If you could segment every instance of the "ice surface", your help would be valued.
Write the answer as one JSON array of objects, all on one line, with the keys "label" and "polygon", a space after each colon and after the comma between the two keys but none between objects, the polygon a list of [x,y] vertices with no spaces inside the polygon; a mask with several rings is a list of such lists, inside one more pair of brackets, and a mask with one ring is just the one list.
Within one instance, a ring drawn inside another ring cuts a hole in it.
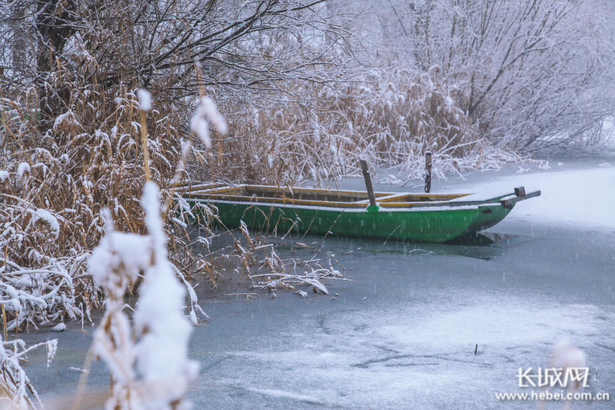
[{"label": "ice surface", "polygon": [[515,208],[507,218],[520,218],[542,222],[565,224],[603,229],[615,229],[615,212],[613,211],[615,202],[615,167],[602,167],[593,169],[560,171],[542,171],[517,175],[501,178],[494,182],[476,184],[461,188],[456,188],[454,192],[478,191],[491,193],[500,192],[513,192],[513,187],[524,186],[528,193],[537,190],[542,190],[542,195],[517,204]]},{"label": "ice surface", "polygon": [[[311,403],[330,408],[407,408],[407,403],[413,403],[413,408],[432,409],[455,403],[457,409],[485,408],[486,403],[498,404],[492,396],[494,391],[517,392],[517,371],[520,366],[547,367],[552,344],[560,338],[571,335],[586,343],[608,343],[604,318],[609,321],[615,320],[614,312],[590,305],[568,306],[552,300],[540,302],[533,298],[480,295],[463,295],[439,294],[435,299],[449,299],[446,305],[439,308],[431,303],[417,303],[413,301],[401,306],[393,305],[386,309],[369,309],[322,316],[318,330],[302,322],[277,334],[259,348],[246,351],[226,351],[225,356],[229,358],[221,371],[224,378],[215,383],[237,387],[260,394],[292,399],[296,403]],[[473,353],[478,343],[477,355]]]}]

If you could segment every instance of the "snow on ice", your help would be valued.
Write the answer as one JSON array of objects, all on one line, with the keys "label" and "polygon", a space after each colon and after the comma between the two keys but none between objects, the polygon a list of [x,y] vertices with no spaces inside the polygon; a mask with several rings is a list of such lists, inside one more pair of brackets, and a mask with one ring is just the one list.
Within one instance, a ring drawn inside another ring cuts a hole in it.
[{"label": "snow on ice", "polygon": [[602,167],[582,170],[550,171],[544,171],[522,174],[499,178],[494,182],[466,185],[456,188],[451,192],[481,191],[476,195],[465,199],[481,197],[486,197],[495,193],[511,193],[514,187],[525,186],[526,192],[541,190],[542,196],[518,204],[507,218],[512,219],[518,218],[536,221],[547,221],[553,224],[563,224],[600,229],[615,229],[615,213],[610,205],[615,202],[615,167]]}]

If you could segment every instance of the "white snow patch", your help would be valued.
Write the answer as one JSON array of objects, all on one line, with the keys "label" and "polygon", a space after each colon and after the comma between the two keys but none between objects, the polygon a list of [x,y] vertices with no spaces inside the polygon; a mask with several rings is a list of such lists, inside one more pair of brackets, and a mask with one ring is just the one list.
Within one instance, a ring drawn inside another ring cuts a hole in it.
[{"label": "white snow patch", "polygon": [[527,306],[519,301],[510,300],[501,302],[486,299],[469,307],[452,312],[444,312],[425,316],[421,321],[400,319],[398,324],[383,327],[381,331],[388,339],[407,345],[426,344],[435,349],[457,346],[472,346],[476,344],[511,345],[523,345],[554,340],[563,333],[589,333],[595,330],[592,324],[585,319],[592,316],[598,310],[593,306],[579,305],[563,310],[559,307],[545,306]]},{"label": "white snow patch", "polygon": [[191,129],[201,140],[207,148],[211,148],[211,140],[209,134],[208,124],[206,120],[202,116],[201,110],[197,109],[191,120]]},{"label": "white snow patch", "polygon": [[143,111],[147,111],[151,110],[152,106],[152,101],[150,92],[144,89],[139,89],[137,90],[137,94],[139,101],[139,109]]},{"label": "white snow patch", "polygon": [[5,180],[9,178],[9,172],[5,170],[0,170],[0,183],[5,181]]},{"label": "white snow patch", "polygon": [[59,235],[60,227],[56,217],[53,216],[49,211],[42,209],[37,209],[33,215],[35,220],[41,219],[48,223],[52,232],[53,232],[56,237]]},{"label": "white snow patch", "polygon": [[25,162],[23,162],[19,164],[17,171],[17,173],[20,179],[22,178],[24,173],[28,172],[29,174],[31,169],[29,164]]},{"label": "white snow patch", "polygon": [[211,148],[211,139],[210,139],[207,119],[211,122],[216,130],[223,135],[228,132],[228,127],[226,122],[222,115],[219,112],[216,105],[210,97],[204,97],[200,100],[200,104],[191,120],[191,129],[203,142],[208,148]]},{"label": "white snow patch", "polygon": [[224,135],[228,132],[227,124],[225,120],[219,112],[215,103],[211,98],[207,97],[203,97],[201,101],[201,107],[203,115],[209,119],[212,123],[218,132]]},{"label": "white snow patch", "polygon": [[53,129],[54,131],[58,129],[58,127],[60,127],[64,125],[73,126],[81,126],[79,122],[76,119],[73,112],[69,109],[66,113],[60,115],[55,119]]},{"label": "white snow patch", "polygon": [[83,369],[75,367],[69,367],[69,370],[77,372],[86,373],[90,374],[90,371],[86,369]]},{"label": "white snow patch", "polygon": [[487,201],[498,197],[502,197],[514,194],[514,187],[503,187],[499,186],[492,189],[486,189],[483,187],[480,188],[480,191],[461,197],[453,199],[449,202],[483,201]]},{"label": "white snow patch", "polygon": [[53,340],[49,340],[44,344],[46,344],[47,352],[47,368],[49,368],[57,352],[58,344],[58,340],[56,339],[51,339]]},{"label": "white snow patch", "polygon": [[66,326],[65,323],[59,323],[59,324],[53,327],[52,330],[57,332],[61,332],[66,330]]},{"label": "white snow patch", "polygon": [[125,269],[124,271],[133,275],[129,280],[136,281],[138,272],[146,269],[149,265],[151,258],[151,238],[135,234],[113,232],[104,236],[97,247],[92,254],[88,262],[88,271],[93,277],[97,284],[104,286],[111,285],[108,281],[112,281],[117,280],[107,273],[109,272],[120,269],[120,265]]},{"label": "white snow patch", "polygon": [[187,228],[188,225],[184,222],[177,218],[174,217],[170,219],[180,226],[184,228]]}]

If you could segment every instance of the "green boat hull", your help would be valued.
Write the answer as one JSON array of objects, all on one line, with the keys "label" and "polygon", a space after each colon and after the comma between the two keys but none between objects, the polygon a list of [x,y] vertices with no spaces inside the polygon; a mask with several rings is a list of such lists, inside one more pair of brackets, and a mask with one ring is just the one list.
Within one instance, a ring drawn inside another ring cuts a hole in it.
[{"label": "green boat hull", "polygon": [[291,204],[252,204],[228,201],[216,201],[186,198],[192,209],[199,203],[213,206],[221,224],[229,228],[239,228],[242,221],[252,230],[264,233],[271,233],[275,231],[279,234],[284,234],[290,231],[291,234],[330,235],[374,239],[395,239],[420,242],[441,243],[478,232],[493,226],[506,217],[513,206],[504,207],[500,202],[484,203],[479,205],[429,208],[395,209],[381,208],[377,210],[298,206]]}]

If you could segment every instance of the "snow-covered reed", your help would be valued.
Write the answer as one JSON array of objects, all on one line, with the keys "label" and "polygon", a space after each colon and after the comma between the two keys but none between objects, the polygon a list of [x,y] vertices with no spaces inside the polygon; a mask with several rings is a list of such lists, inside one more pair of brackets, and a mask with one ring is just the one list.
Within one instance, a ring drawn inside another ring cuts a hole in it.
[{"label": "snow-covered reed", "polygon": [[34,409],[42,405],[41,401],[36,390],[31,383],[20,363],[27,358],[26,354],[30,351],[39,347],[45,346],[47,350],[47,368],[50,365],[57,351],[57,340],[55,339],[27,347],[23,340],[18,339],[11,341],[4,341],[0,335],[0,372],[3,374],[0,378],[0,409],[15,410],[25,410]]},{"label": "snow-covered reed", "polygon": [[[89,265],[89,272],[97,283],[106,290],[105,315],[94,335],[93,353],[105,361],[112,374],[111,396],[106,403],[106,409],[146,409],[159,410],[188,408],[189,403],[183,401],[189,382],[195,379],[198,372],[197,364],[187,359],[188,344],[192,326],[184,315],[185,289],[179,282],[167,257],[167,239],[160,216],[159,191],[152,181],[145,184],[142,201],[148,235],[115,232],[109,213],[106,212],[106,232],[99,245],[94,249]],[[133,323],[123,311],[125,294],[131,285],[137,282],[142,273],[143,277]]]},{"label": "snow-covered reed", "polygon": [[223,106],[222,110],[231,121],[229,136],[212,141],[216,155],[207,156],[206,165],[200,168],[200,173],[210,180],[275,184],[285,185],[308,179],[321,186],[333,183],[343,175],[360,174],[359,158],[368,159],[373,167],[396,167],[398,181],[422,178],[425,151],[433,152],[434,177],[442,178],[468,171],[497,169],[504,164],[525,162],[529,157],[495,148],[483,137],[479,126],[471,122],[464,111],[457,103],[459,90],[440,75],[440,69],[436,66],[425,73],[398,69],[386,71],[373,70],[372,74],[355,80],[320,84],[288,83],[285,90],[288,96],[275,102],[261,101]]},{"label": "snow-covered reed", "polygon": [[[75,92],[72,106],[55,120],[52,128],[41,134],[36,118],[31,116],[37,109],[37,102],[27,95],[1,99],[0,154],[0,299],[6,308],[9,330],[26,327],[44,325],[81,318],[89,320],[92,310],[102,308],[103,294],[87,272],[87,258],[103,234],[102,209],[107,206],[119,231],[137,233],[143,232],[145,228],[139,197],[145,181],[145,164],[149,163],[150,178],[163,186],[162,195],[170,205],[172,197],[167,190],[176,171],[180,150],[181,132],[175,128],[181,115],[174,116],[163,103],[153,104],[143,92],[140,104],[135,93],[124,87],[103,93],[78,84],[78,79],[58,75],[56,87],[71,87]],[[192,251],[185,243],[185,224],[175,217],[173,209],[166,209],[164,226],[170,233],[171,259],[187,285],[194,272]],[[150,133],[143,140],[141,133],[148,123],[138,121],[147,106],[158,109],[147,113]],[[144,161],[145,152],[149,152],[150,161]],[[142,150],[144,144],[150,150]]]},{"label": "snow-covered reed", "polygon": [[250,282],[250,287],[262,291],[273,292],[278,289],[293,290],[304,288],[312,289],[314,293],[329,294],[323,280],[346,280],[342,273],[333,267],[332,259],[336,262],[334,254],[320,259],[318,249],[322,247],[322,241],[319,247],[312,247],[296,241],[296,248],[306,248],[315,252],[310,258],[288,257],[281,257],[277,249],[279,245],[285,243],[283,238],[276,244],[260,239],[249,232],[246,226],[243,222],[240,230],[241,234],[233,238],[235,251],[223,256],[226,261],[230,262],[228,266],[232,270],[247,278]]}]

